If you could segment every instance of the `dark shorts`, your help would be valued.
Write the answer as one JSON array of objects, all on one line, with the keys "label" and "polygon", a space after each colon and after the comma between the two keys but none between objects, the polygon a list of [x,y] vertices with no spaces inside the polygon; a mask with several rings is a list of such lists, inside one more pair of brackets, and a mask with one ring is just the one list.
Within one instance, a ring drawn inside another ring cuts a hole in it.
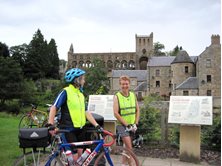
[{"label": "dark shorts", "polygon": [[[86,133],[85,129],[72,129],[69,133],[65,133],[65,138],[67,143],[78,142],[86,141]],[[77,151],[77,147],[72,146],[71,149],[74,153]],[[83,147],[78,147],[81,148]]]},{"label": "dark shorts", "polygon": [[122,137],[130,136],[130,133],[128,131],[124,131],[126,130],[126,127],[122,125],[118,125],[116,126],[117,134],[120,135]]}]

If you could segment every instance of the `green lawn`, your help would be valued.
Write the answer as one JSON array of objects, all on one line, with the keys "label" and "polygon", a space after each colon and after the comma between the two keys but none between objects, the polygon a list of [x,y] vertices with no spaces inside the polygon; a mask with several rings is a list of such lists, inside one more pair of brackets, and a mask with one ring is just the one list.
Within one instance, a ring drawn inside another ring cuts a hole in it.
[{"label": "green lawn", "polygon": [[15,160],[18,156],[22,155],[22,150],[19,148],[18,143],[18,125],[20,118],[20,116],[18,117],[10,115],[0,112],[0,153],[0,165],[3,166],[12,166]]}]

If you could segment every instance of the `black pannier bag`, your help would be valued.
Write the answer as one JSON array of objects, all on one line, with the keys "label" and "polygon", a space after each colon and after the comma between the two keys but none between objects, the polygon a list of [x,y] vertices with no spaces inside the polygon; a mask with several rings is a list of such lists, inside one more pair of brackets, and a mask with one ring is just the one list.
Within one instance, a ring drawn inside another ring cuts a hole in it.
[{"label": "black pannier bag", "polygon": [[20,148],[30,148],[47,147],[50,143],[50,135],[48,131],[48,128],[23,128],[19,129],[19,144]]}]

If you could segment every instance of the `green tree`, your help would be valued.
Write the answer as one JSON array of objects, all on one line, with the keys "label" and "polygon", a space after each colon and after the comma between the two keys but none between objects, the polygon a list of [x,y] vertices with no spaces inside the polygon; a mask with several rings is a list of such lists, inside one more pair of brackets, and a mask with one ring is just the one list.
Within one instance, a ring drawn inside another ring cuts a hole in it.
[{"label": "green tree", "polygon": [[88,68],[86,71],[86,83],[84,92],[86,96],[93,94],[107,94],[109,90],[109,80],[107,76],[108,72],[107,68],[104,67],[104,64],[102,60],[98,59],[94,58],[96,59],[93,59],[93,63],[92,67]]},{"label": "green tree", "polygon": [[44,37],[39,29],[38,29],[36,33],[34,35],[29,45],[29,49],[26,62],[24,68],[24,72],[25,76],[34,80],[36,80],[45,77],[45,75],[47,72],[48,68],[50,68],[48,62],[49,62],[49,58],[47,56],[47,43],[44,39]]},{"label": "green tree", "polygon": [[183,49],[181,45],[179,48],[178,44],[173,50],[168,53],[169,56],[177,56],[178,52]]},{"label": "green tree", "polygon": [[3,43],[0,42],[0,57],[9,57],[9,50],[7,45]]},{"label": "green tree", "polygon": [[165,46],[162,44],[158,42],[157,42],[155,43],[154,44],[154,56],[166,56],[165,52],[162,52],[163,49],[165,49]]},{"label": "green tree", "polygon": [[4,104],[6,100],[16,99],[20,97],[21,96],[22,88],[22,83],[23,77],[22,70],[19,64],[13,58],[9,57],[3,58],[5,57],[0,57],[0,95],[0,100],[1,104]]},{"label": "green tree", "polygon": [[16,46],[14,46],[10,47],[10,53],[12,57],[15,61],[19,63],[23,70],[24,72],[24,66],[27,58],[28,52],[28,45],[24,43],[24,44]]},{"label": "green tree", "polygon": [[51,39],[47,47],[48,48],[48,52],[49,64],[48,64],[50,67],[51,68],[47,71],[46,76],[47,77],[57,79],[59,78],[59,59],[57,49],[56,43],[54,39]]}]

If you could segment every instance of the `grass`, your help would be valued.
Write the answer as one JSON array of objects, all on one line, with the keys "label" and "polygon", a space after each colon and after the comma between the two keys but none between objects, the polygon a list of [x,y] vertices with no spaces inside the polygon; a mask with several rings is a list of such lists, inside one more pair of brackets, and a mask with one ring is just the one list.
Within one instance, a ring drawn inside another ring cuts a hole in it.
[{"label": "grass", "polygon": [[21,117],[18,117],[1,112],[0,115],[0,140],[1,138],[0,145],[0,165],[9,166],[13,165],[14,162],[16,158],[18,158],[21,154],[22,156],[22,151],[23,150],[19,149],[18,142],[18,125],[20,118]]}]

